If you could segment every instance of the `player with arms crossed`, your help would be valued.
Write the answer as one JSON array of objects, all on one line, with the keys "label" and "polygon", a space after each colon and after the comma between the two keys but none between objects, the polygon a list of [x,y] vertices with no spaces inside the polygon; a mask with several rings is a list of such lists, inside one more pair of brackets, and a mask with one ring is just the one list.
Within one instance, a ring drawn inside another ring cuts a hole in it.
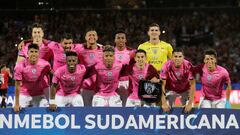
[{"label": "player with arms crossed", "polygon": [[184,53],[182,49],[178,48],[176,48],[175,50],[174,48],[172,59],[166,62],[163,66],[160,75],[161,80],[162,78],[162,108],[164,112],[169,112],[173,105],[174,105],[176,97],[180,97],[181,98],[181,102],[184,107],[184,112],[186,113],[190,112],[193,106],[194,100],[195,86],[196,84],[191,71],[192,65],[190,62],[184,59]]},{"label": "player with arms crossed", "polygon": [[49,84],[44,80],[44,76],[45,76],[50,73],[51,69],[50,64],[46,61],[42,59],[39,58],[39,46],[35,44],[32,44],[28,46],[28,58],[18,63],[15,67],[14,80],[15,78],[15,102],[14,109],[15,113],[20,111],[20,107],[28,107],[32,106],[35,107],[37,106],[44,107],[48,106],[48,102],[45,96],[44,97],[43,89],[49,88]]},{"label": "player with arms crossed", "polygon": [[[200,104],[201,109],[202,108],[231,108],[231,105],[229,101],[230,97],[231,87],[231,82],[228,71],[224,68],[218,65],[217,64],[217,53],[215,50],[211,49],[206,49],[204,55],[204,64],[194,67],[193,70],[194,73],[199,73],[201,78],[202,88],[203,99]],[[226,84],[227,85],[226,90],[226,100],[223,99],[223,94],[224,84]]]}]

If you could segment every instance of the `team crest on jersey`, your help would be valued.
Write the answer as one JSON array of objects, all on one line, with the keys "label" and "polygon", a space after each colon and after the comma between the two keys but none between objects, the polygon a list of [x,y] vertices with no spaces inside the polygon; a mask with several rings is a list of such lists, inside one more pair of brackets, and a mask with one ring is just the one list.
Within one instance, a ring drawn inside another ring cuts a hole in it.
[{"label": "team crest on jersey", "polygon": [[157,49],[153,49],[152,51],[154,55],[155,54],[156,55],[158,51]]},{"label": "team crest on jersey", "polygon": [[36,69],[34,67],[32,70],[33,75],[34,74],[36,73]]},{"label": "team crest on jersey", "polygon": [[180,76],[180,72],[176,72],[176,76],[179,77]]},{"label": "team crest on jersey", "polygon": [[154,90],[155,89],[155,85],[154,85],[150,83],[145,83],[144,85],[144,89],[147,94],[151,94]]},{"label": "team crest on jersey", "polygon": [[118,55],[118,57],[121,61],[123,59],[123,55]]},{"label": "team crest on jersey", "polygon": [[71,76],[70,78],[72,82],[73,81],[75,80],[75,76]]},{"label": "team crest on jersey", "polygon": [[94,53],[90,53],[89,55],[90,59],[94,59],[95,58],[95,54]]},{"label": "team crest on jersey", "polygon": [[209,82],[212,78],[212,76],[210,75],[209,76],[208,74],[207,79]]},{"label": "team crest on jersey", "polygon": [[138,79],[143,79],[144,78],[142,74],[139,74],[138,77]]},{"label": "team crest on jersey", "polygon": [[62,59],[66,59],[66,54],[64,53],[62,57],[64,58]]},{"label": "team crest on jersey", "polygon": [[112,72],[107,72],[107,76],[109,77],[112,76]]}]

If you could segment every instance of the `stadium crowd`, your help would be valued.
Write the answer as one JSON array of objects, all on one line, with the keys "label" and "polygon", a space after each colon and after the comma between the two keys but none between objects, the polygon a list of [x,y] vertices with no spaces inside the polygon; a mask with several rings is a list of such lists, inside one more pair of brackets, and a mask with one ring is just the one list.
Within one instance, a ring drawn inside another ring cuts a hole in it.
[{"label": "stadium crowd", "polygon": [[[12,16],[2,15],[0,22],[0,64],[6,64],[13,71],[17,56],[18,51],[16,45],[20,42],[21,38],[25,39],[29,39],[31,34],[31,25],[35,22],[39,22],[45,25],[45,38],[58,41],[61,34],[65,31],[71,32],[73,34],[75,42],[80,43],[84,42],[85,29],[90,26],[95,27],[99,35],[99,43],[103,44],[107,44],[111,43],[113,46],[114,38],[114,33],[116,29],[123,28],[127,34],[128,46],[135,48],[141,43],[148,40],[147,32],[148,26],[151,22],[156,22],[160,24],[162,33],[161,39],[175,46],[183,46],[185,52],[185,56],[194,64],[200,64],[203,60],[203,50],[209,47],[215,48],[218,53],[218,64],[228,69],[232,82],[239,82],[240,60],[239,54],[240,48],[240,35],[239,31],[240,21],[240,15],[233,12],[224,11],[210,11],[204,12],[200,10],[192,11],[185,11],[177,10],[173,11],[167,10],[87,10],[83,11],[75,11],[52,13],[36,13],[36,15],[31,14],[22,18],[16,14],[13,18]],[[203,35],[209,35],[213,38],[200,38],[195,42],[180,42],[182,36],[187,35],[190,37],[197,37]]]}]

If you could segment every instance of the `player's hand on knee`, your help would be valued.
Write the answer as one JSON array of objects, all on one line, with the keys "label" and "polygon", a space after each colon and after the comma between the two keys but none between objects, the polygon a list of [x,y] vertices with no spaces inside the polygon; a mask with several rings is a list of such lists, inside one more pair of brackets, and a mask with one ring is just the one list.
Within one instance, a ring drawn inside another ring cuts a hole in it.
[{"label": "player's hand on knee", "polygon": [[165,104],[162,104],[162,108],[164,112],[170,112],[171,108],[167,103],[163,103]]},{"label": "player's hand on knee", "polygon": [[57,109],[57,105],[55,104],[50,104],[49,106],[49,110],[52,111],[56,111]]},{"label": "player's hand on knee", "polygon": [[13,109],[14,109],[14,112],[19,113],[21,109],[22,108],[18,105],[15,105]]},{"label": "player's hand on knee", "polygon": [[192,109],[192,104],[189,104],[189,103],[185,105],[184,108],[184,113],[190,113]]}]

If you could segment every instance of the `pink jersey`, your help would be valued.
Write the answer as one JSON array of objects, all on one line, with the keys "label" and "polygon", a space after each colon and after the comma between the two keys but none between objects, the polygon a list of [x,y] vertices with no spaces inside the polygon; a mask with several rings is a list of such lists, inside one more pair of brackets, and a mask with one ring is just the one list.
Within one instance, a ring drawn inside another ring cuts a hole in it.
[{"label": "pink jersey", "polygon": [[[51,61],[49,60],[51,59],[53,54],[52,53],[51,49],[49,48],[49,44],[47,43],[42,43],[39,48],[39,58],[43,59],[47,61]],[[21,51],[19,51],[18,55],[23,57],[28,58],[28,53],[27,55],[28,50],[28,46],[32,43],[26,43]]]},{"label": "pink jersey", "polygon": [[53,53],[53,70],[55,71],[60,67],[66,64],[66,55],[63,48],[60,43],[55,42],[51,41],[53,42],[50,42],[49,47],[49,49],[50,47]]},{"label": "pink jersey", "polygon": [[67,65],[65,65],[56,70],[53,77],[52,82],[53,83],[59,84],[60,88],[58,90],[56,94],[62,96],[70,95],[73,96],[80,93],[80,89],[82,84],[83,79],[86,73],[86,69],[84,65],[77,65],[76,69],[77,70],[73,73],[68,72]]},{"label": "pink jersey", "polygon": [[37,96],[45,94],[43,92],[45,88],[49,87],[49,85],[44,79],[51,69],[50,64],[46,61],[42,59],[39,59],[37,63],[38,64],[32,65],[30,64],[27,58],[25,60],[18,63],[15,67],[14,79],[22,82],[20,88],[20,93],[24,95],[31,96]]},{"label": "pink jersey", "polygon": [[131,58],[134,54],[136,50],[128,48],[123,49],[125,50],[120,51],[116,48],[118,47],[115,47],[115,60],[122,63],[123,64],[129,64]]},{"label": "pink jersey", "polygon": [[98,63],[93,67],[97,77],[96,78],[97,94],[101,95],[102,96],[112,96],[116,94],[115,90],[116,91],[118,87],[119,79],[121,72],[125,70],[123,69],[127,66],[122,66],[124,65],[116,61],[115,62],[113,65],[112,69],[111,67],[110,69],[105,66],[101,60],[99,63]]},{"label": "pink jersey", "polygon": [[97,49],[91,50],[93,49],[88,49],[85,44],[79,44],[77,45],[76,45],[75,49],[77,53],[81,64],[86,65],[84,66],[89,67],[93,65],[102,60],[103,54],[102,48],[101,46],[97,46]]},{"label": "pink jersey", "polygon": [[163,66],[160,74],[160,78],[166,80],[166,90],[169,90],[174,91],[178,93],[181,93],[186,91],[190,89],[190,85],[189,80],[193,80],[193,76],[191,70],[192,65],[189,61],[185,60],[183,62],[180,68],[175,68],[174,64],[172,60],[168,60]]},{"label": "pink jersey", "polygon": [[[93,50],[92,49],[88,49],[86,46],[86,44],[78,44],[77,46],[76,44],[75,51],[76,51],[78,55],[78,59],[79,59],[81,64],[86,65],[84,66],[89,67],[97,63],[103,59],[103,54],[102,47],[100,46],[96,47],[98,48]],[[94,88],[96,81],[96,75],[93,75],[93,76],[89,78],[84,80],[83,84],[83,88],[89,90],[95,90],[95,86]]]},{"label": "pink jersey", "polygon": [[137,68],[136,64],[135,63],[132,67],[132,65],[128,66],[126,71],[129,75],[129,88],[131,92],[131,95],[128,97],[131,99],[139,99],[138,94],[139,81],[142,80],[150,80],[154,77],[158,77],[158,73],[156,69],[151,65],[149,64],[145,64],[145,68],[141,70]]},{"label": "pink jersey", "polygon": [[205,98],[209,100],[217,100],[222,98],[222,91],[224,88],[224,84],[228,83],[232,83],[231,82],[228,71],[224,68],[220,66],[217,65],[215,71],[211,72],[210,73],[205,65],[202,69],[201,81],[202,83],[202,91]]}]

